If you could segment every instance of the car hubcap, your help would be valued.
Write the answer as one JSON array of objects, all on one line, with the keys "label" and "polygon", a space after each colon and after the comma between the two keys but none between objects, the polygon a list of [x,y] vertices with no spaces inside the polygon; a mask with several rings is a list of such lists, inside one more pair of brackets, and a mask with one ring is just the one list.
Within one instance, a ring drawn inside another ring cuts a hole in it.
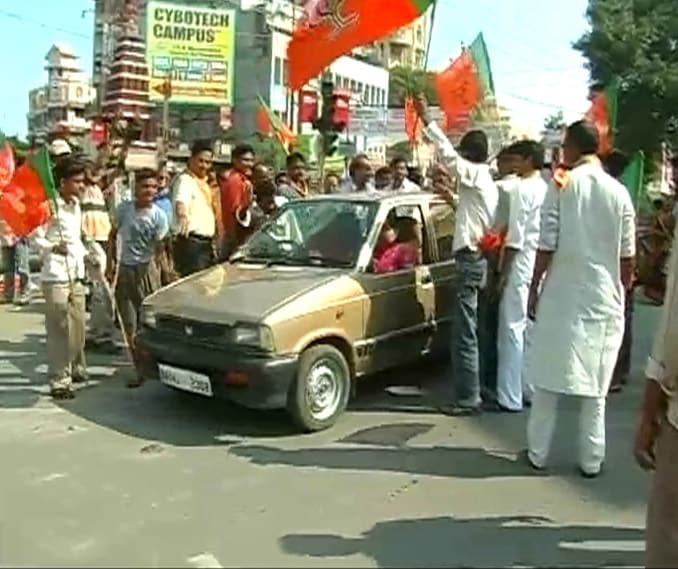
[{"label": "car hubcap", "polygon": [[341,398],[341,372],[338,365],[328,359],[324,359],[317,362],[311,369],[307,377],[306,386],[306,398],[308,409],[315,420],[325,420],[331,417],[337,410],[339,406]]}]

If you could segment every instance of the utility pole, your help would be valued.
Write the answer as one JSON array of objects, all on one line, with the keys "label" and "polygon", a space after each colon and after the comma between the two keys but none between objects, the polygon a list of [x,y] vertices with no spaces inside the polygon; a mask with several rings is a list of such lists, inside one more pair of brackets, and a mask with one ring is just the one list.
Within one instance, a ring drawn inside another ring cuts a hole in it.
[{"label": "utility pole", "polygon": [[155,90],[163,96],[162,113],[162,148],[160,154],[161,161],[166,161],[169,153],[170,129],[170,101],[172,94],[172,82],[171,75],[168,75],[161,85],[156,86]]}]

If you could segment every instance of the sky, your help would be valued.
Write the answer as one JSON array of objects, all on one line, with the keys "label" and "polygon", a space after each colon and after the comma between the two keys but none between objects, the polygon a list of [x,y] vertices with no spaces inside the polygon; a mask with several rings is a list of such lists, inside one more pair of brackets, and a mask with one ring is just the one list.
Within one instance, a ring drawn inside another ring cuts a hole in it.
[{"label": "sky", "polygon": [[[563,2],[552,0],[438,0],[428,65],[429,70],[442,70],[459,53],[462,43],[470,43],[481,30],[488,45],[498,102],[507,108],[515,126],[536,135],[540,130],[546,117],[562,109],[567,120],[579,118],[587,108],[588,76],[583,59],[570,46],[588,27],[584,16],[587,0],[570,0]],[[4,80],[0,95],[0,129],[9,134],[25,134],[29,90],[46,82],[44,57],[53,43],[69,44],[80,56],[83,69],[90,73],[92,64],[93,0],[0,0],[0,49]]]}]

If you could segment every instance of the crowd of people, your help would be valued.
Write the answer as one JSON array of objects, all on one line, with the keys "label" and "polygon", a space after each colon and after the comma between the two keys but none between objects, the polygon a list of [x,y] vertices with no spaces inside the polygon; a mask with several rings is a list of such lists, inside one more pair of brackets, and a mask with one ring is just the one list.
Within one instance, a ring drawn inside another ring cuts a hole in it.
[{"label": "crowd of people", "polygon": [[[629,374],[636,250],[636,214],[629,194],[619,180],[623,163],[615,156],[598,157],[599,138],[595,127],[583,120],[568,126],[563,144],[564,166],[554,178],[544,176],[544,148],[534,140],[521,140],[502,149],[491,168],[487,136],[480,130],[467,131],[456,148],[430,118],[424,97],[415,98],[415,106],[439,160],[424,174],[400,157],[375,171],[367,155],[353,156],[344,175],[326,173],[321,190],[328,193],[434,191],[456,209],[453,247],[446,254],[454,259],[457,273],[451,350],[454,396],[440,411],[455,417],[488,412],[516,413],[530,406],[525,461],[536,470],[546,469],[560,396],[577,396],[582,402],[579,442],[579,471],[586,478],[599,476],[605,460],[605,413],[608,393],[621,389]],[[132,190],[127,192],[119,174],[111,177],[102,162],[90,161],[53,145],[54,175],[59,195],[51,219],[30,238],[42,255],[41,285],[45,303],[48,363],[52,396],[59,398],[73,397],[72,383],[88,380],[84,349],[115,350],[116,315],[132,358],[139,311],[144,298],[163,286],[225,260],[263,223],[289,200],[302,200],[311,195],[306,159],[299,152],[288,155],[284,172],[277,172],[258,160],[251,145],[235,146],[230,164],[215,168],[211,143],[196,142],[184,171],[170,172],[167,165],[134,171]],[[669,349],[675,335],[675,306],[669,301],[648,372],[650,379],[636,451],[640,463],[647,468],[658,467],[660,459],[653,451],[662,409],[669,409],[668,421],[676,428],[675,363]],[[372,264],[376,273],[407,269],[423,262],[417,226],[406,219],[391,219],[383,226]],[[5,298],[29,302],[28,239],[14,239],[4,228]],[[670,428],[662,465],[675,455],[678,435]],[[667,295],[675,298],[675,277],[668,277]],[[90,291],[90,324],[86,334],[87,285]],[[664,250],[662,271],[676,263]],[[485,245],[490,235],[500,236],[499,246]],[[658,516],[668,515],[660,505],[654,506]],[[139,387],[142,378],[133,378],[129,387]],[[676,224],[666,216],[659,216],[662,224]],[[657,490],[660,501],[670,489]],[[20,275],[16,292],[14,273]]]}]

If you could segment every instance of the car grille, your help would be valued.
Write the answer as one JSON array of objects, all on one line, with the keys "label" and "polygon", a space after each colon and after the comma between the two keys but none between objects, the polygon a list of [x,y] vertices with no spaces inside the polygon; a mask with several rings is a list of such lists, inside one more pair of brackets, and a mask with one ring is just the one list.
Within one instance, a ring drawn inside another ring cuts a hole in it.
[{"label": "car grille", "polygon": [[210,342],[227,339],[230,327],[226,325],[202,322],[165,315],[159,315],[157,319],[157,327],[159,332],[197,341],[206,341]]}]

